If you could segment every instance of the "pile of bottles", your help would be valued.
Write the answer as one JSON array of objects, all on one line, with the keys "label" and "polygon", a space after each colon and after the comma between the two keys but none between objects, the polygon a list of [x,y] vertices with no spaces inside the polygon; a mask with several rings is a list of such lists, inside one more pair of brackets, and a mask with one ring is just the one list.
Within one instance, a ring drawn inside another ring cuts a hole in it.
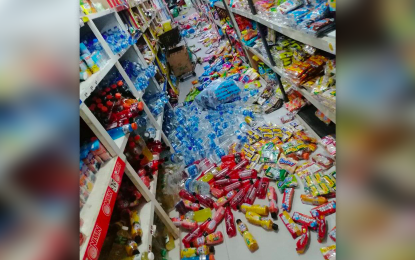
[{"label": "pile of bottles", "polygon": [[109,58],[96,38],[92,34],[88,34],[85,38],[80,44],[80,81],[84,81],[88,78],[93,74],[97,72],[105,66]]},{"label": "pile of bottles", "polygon": [[108,152],[102,144],[95,137],[90,140],[82,145],[80,151],[80,188],[80,209],[85,204],[89,196],[93,189],[96,178],[95,174],[99,171],[100,167],[105,163],[103,162],[110,161],[111,157]]},{"label": "pile of bottles", "polygon": [[135,87],[138,91],[142,91],[148,87],[150,79],[156,75],[157,69],[154,65],[150,65],[146,68],[144,69],[140,64],[136,62],[132,62],[127,60],[122,60],[121,64],[129,77],[132,81]]},{"label": "pile of bottles", "polygon": [[102,35],[105,40],[114,54],[118,54],[122,52],[127,49],[130,45],[135,45],[138,39],[138,34],[137,34],[133,37],[129,34],[121,29],[117,26],[115,26],[111,29],[109,29],[103,32]]},{"label": "pile of bottles", "polygon": [[229,103],[219,105],[216,110],[203,110],[195,104],[188,106],[177,106],[174,110],[174,112],[168,111],[164,120],[165,124],[163,128],[176,153],[180,154],[184,159],[184,164],[189,165],[200,159],[207,158],[214,162],[219,162],[221,157],[227,154],[232,145],[237,145],[240,149],[248,140],[247,133],[260,117],[254,114],[252,110],[244,108],[241,101]]},{"label": "pile of bottles", "polygon": [[146,104],[149,104],[149,108],[152,114],[156,117],[162,112],[164,107],[169,101],[169,95],[166,93],[168,92],[159,92],[154,94],[146,93],[143,97],[143,98],[146,102]]}]

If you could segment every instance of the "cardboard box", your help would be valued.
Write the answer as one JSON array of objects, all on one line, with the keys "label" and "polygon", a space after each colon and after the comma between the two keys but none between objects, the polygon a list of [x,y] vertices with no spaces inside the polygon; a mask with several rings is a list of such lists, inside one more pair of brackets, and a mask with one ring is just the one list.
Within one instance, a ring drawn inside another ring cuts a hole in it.
[{"label": "cardboard box", "polygon": [[179,77],[186,73],[193,71],[193,66],[188,53],[186,46],[181,46],[175,48],[168,51],[167,60],[173,72],[176,77]]}]

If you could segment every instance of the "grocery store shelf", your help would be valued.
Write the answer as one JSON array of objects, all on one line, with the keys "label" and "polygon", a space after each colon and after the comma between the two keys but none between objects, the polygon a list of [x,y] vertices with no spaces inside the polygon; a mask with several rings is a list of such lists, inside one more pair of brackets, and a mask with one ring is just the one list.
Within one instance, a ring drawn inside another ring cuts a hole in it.
[{"label": "grocery store shelf", "polygon": [[328,52],[332,54],[336,54],[336,31],[332,31],[326,36],[319,38],[309,35],[300,31],[277,23],[264,18],[259,15],[254,15],[247,11],[233,8],[229,8],[232,12],[250,19],[260,23],[280,33],[293,39],[312,46],[321,50]]},{"label": "grocery store shelf", "polygon": [[225,9],[225,8],[222,2],[218,1],[214,3],[214,5],[223,9]]},{"label": "grocery store shelf", "polygon": [[86,235],[86,240],[80,248],[80,259],[97,259],[106,235],[115,202],[124,171],[125,165],[125,157],[123,154],[112,159],[104,164],[96,175],[96,180],[92,191],[80,212],[80,218],[82,218],[84,222],[80,230]]},{"label": "grocery store shelf", "polygon": [[153,234],[152,229],[153,231],[154,211],[154,202],[150,201],[138,206],[140,207],[139,209],[140,223],[143,233],[142,238],[142,242],[138,247],[139,252],[151,251],[152,240]]},{"label": "grocery store shelf", "polygon": [[90,76],[87,80],[80,83],[80,99],[82,102],[86,100],[85,99],[89,97],[91,93],[95,90],[96,87],[111,69],[114,66],[118,59],[110,59],[102,69]]},{"label": "grocery store shelf", "polygon": [[213,18],[214,23],[220,27],[222,27],[221,23],[219,22],[221,21],[218,21],[214,19]]},{"label": "grocery store shelf", "polygon": [[90,20],[96,19],[107,15],[113,13],[128,9],[130,7],[128,6],[118,6],[113,8],[112,8],[102,11],[83,16],[83,17],[87,17]]},{"label": "grocery store shelf", "polygon": [[[301,88],[298,88],[299,92],[318,109],[325,115],[334,123],[336,123],[336,117],[335,112],[334,112],[322,104],[316,99],[311,95],[311,93],[304,89],[300,87]],[[278,68],[276,66],[272,66],[269,60],[267,59],[263,56],[257,51],[254,48],[243,45],[247,48],[255,55],[260,59],[269,67],[276,73],[281,76],[283,75],[282,71]]]},{"label": "grocery store shelf", "polygon": [[128,141],[128,139],[130,135],[130,133],[128,133],[128,134],[114,140],[114,141],[119,148],[122,153],[125,149],[126,145]]}]

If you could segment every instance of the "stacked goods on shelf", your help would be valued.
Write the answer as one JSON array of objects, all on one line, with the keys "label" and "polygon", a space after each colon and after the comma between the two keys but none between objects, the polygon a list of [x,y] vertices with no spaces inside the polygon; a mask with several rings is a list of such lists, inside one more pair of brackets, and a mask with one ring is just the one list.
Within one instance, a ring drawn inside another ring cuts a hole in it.
[{"label": "stacked goods on shelf", "polygon": [[101,45],[95,37],[91,33],[85,37],[85,39],[80,44],[80,50],[81,54],[80,59],[80,81],[84,81],[89,78],[92,74],[96,73],[106,65],[109,58],[103,50]]}]

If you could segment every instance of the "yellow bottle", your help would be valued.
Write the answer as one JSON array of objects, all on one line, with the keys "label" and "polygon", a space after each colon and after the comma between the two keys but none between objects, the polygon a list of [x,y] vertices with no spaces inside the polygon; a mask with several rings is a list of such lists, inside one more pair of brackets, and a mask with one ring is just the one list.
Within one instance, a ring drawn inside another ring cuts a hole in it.
[{"label": "yellow bottle", "polygon": [[249,212],[253,212],[263,216],[268,216],[269,212],[269,208],[268,206],[256,205],[250,205],[246,203],[243,203],[240,207],[239,209],[244,213]]},{"label": "yellow bottle", "polygon": [[204,208],[203,210],[195,211],[194,214],[193,220],[197,222],[202,222],[212,217],[212,213],[210,208]]},{"label": "yellow bottle", "polygon": [[132,227],[131,231],[131,235],[134,240],[137,244],[139,244],[141,243],[141,239],[143,232],[141,227],[140,222],[139,214],[137,210],[135,210],[131,212],[130,223]]},{"label": "yellow bottle", "polygon": [[185,248],[181,250],[181,258],[189,257],[193,257],[197,255],[208,255],[209,253],[209,247],[205,246],[207,245],[203,245],[197,248]]},{"label": "yellow bottle", "polygon": [[166,237],[166,249],[169,251],[175,248],[175,246],[174,239],[170,233],[168,233]]},{"label": "yellow bottle", "polygon": [[237,219],[236,222],[238,226],[238,230],[243,237],[248,248],[252,253],[258,249],[258,244],[254,237],[252,235],[248,230],[247,226],[239,219]]},{"label": "yellow bottle", "polygon": [[199,179],[199,181],[208,182],[215,176],[211,173],[213,172],[209,172],[207,173],[203,176],[203,177]]},{"label": "yellow bottle", "polygon": [[256,225],[260,225],[262,227],[267,230],[278,230],[278,225],[274,223],[270,219],[261,217],[260,215],[254,212],[250,211],[248,211],[245,216],[249,222]]}]

